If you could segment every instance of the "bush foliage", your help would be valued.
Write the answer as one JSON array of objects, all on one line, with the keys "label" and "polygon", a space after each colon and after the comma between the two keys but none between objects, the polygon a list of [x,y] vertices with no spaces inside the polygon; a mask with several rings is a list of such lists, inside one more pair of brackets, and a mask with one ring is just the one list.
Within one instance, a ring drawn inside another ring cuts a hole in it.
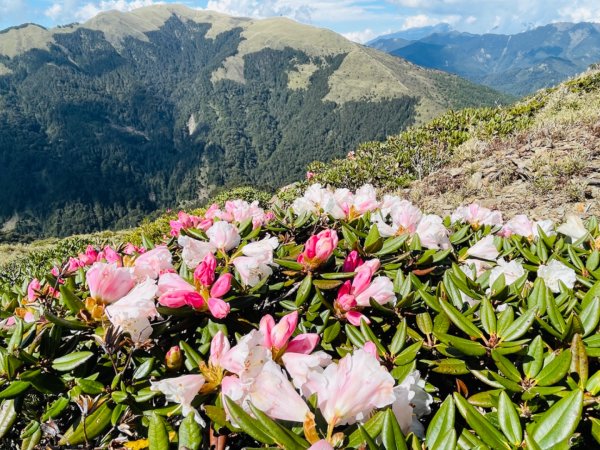
[{"label": "bush foliage", "polygon": [[19,280],[1,278],[2,320],[0,331],[0,435],[3,448],[42,446],[76,448],[242,448],[436,448],[595,448],[600,442],[599,400],[600,386],[600,230],[595,217],[585,224],[573,217],[559,227],[547,221],[534,222],[521,215],[504,224],[500,213],[472,205],[444,218],[424,214],[409,203],[393,196],[378,199],[369,185],[353,194],[346,190],[330,191],[314,185],[289,208],[265,212],[256,204],[233,200],[197,215],[180,214],[170,222],[171,234],[162,242],[143,237],[141,244],[93,248],[64,261],[37,281],[25,266]]}]

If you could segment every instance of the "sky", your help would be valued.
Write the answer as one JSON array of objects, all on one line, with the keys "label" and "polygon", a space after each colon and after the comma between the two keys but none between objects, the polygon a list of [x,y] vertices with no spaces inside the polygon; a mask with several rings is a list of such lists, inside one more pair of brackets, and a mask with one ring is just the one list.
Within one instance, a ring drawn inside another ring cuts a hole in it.
[{"label": "sky", "polygon": [[[286,16],[301,22],[334,30],[355,41],[362,43],[382,34],[444,22],[448,23],[456,30],[474,33],[516,33],[529,28],[554,22],[567,21],[575,22],[586,21],[600,22],[600,0],[321,0],[182,0],[177,2],[194,8],[215,10],[234,15],[260,18],[275,16]],[[109,10],[125,11],[165,1],[151,0],[0,0],[0,30],[27,22],[37,23],[48,27],[76,22],[83,22],[102,11]]]}]

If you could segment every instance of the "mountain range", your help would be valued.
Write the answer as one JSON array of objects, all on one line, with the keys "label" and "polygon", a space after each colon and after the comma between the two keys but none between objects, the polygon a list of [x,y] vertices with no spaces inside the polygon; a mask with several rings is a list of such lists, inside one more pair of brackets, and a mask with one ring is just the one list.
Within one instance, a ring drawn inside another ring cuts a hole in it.
[{"label": "mountain range", "polygon": [[587,69],[590,65],[600,61],[600,24],[583,22],[579,23],[556,23],[531,29],[514,35],[492,34],[473,34],[454,31],[446,24],[382,36],[369,42],[370,46],[403,58],[421,66],[445,71],[456,74],[476,83],[485,85],[506,93],[518,96],[530,94],[541,88],[552,86]]},{"label": "mountain range", "polygon": [[50,29],[31,24],[0,31],[0,239],[9,240],[131,226],[153,211],[205,199],[221,186],[254,185],[269,190],[302,177],[309,161],[338,158],[365,141],[382,139],[411,125],[425,122],[449,108],[495,104],[507,97],[444,72],[424,69],[404,60],[349,41],[336,33],[281,18],[253,20],[171,5],[157,5],[127,13],[105,12],[85,23]]}]

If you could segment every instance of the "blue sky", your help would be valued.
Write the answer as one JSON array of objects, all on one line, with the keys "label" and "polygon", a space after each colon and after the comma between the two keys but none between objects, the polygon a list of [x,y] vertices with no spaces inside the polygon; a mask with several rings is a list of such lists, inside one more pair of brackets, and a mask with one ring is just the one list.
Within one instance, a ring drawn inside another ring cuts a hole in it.
[{"label": "blue sky", "polygon": [[[404,29],[444,22],[450,23],[457,30],[478,33],[486,32],[515,33],[530,27],[560,21],[600,21],[600,0],[327,0],[321,1],[299,0],[184,0],[179,2],[195,8],[206,8],[237,15],[256,17],[285,16],[310,24],[332,29],[355,41],[364,42],[376,36]],[[33,22],[48,26],[84,21],[101,11],[115,9],[125,11],[163,1],[147,0],[0,0],[0,29],[26,22]]]}]

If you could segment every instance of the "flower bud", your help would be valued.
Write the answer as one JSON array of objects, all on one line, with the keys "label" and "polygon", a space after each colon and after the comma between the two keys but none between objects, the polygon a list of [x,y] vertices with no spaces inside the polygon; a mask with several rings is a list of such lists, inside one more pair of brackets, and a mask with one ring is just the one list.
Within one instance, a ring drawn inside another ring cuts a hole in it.
[{"label": "flower bud", "polygon": [[179,346],[174,346],[170,348],[165,357],[165,363],[168,369],[175,371],[179,370],[181,368],[183,361],[181,351]]}]

